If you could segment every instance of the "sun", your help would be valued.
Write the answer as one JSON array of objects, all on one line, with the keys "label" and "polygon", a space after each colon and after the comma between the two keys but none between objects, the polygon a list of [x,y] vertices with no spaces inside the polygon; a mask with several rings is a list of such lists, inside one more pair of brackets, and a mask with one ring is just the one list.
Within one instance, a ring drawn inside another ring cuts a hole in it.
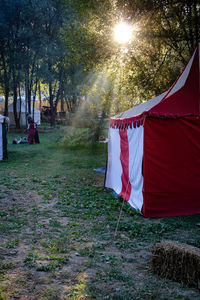
[{"label": "sun", "polygon": [[118,23],[115,27],[114,30],[114,32],[115,40],[119,43],[127,43],[131,40],[132,36],[132,26],[127,23],[123,22]]}]

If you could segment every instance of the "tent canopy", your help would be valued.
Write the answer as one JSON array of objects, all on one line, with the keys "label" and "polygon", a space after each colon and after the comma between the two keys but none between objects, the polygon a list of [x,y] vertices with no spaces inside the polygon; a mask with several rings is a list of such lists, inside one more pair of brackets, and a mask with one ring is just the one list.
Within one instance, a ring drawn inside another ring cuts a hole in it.
[{"label": "tent canopy", "polygon": [[9,118],[4,116],[0,114],[0,123],[4,123],[4,120],[8,125],[9,121]]},{"label": "tent canopy", "polygon": [[199,43],[191,58],[180,76],[168,91],[140,105],[118,115],[110,119],[110,124],[108,144],[108,161],[106,175],[105,186],[111,188],[125,199],[133,207],[140,210],[145,217],[156,217],[186,215],[200,212],[199,190],[200,182],[200,72],[200,47]]},{"label": "tent canopy", "polygon": [[[26,124],[27,115],[28,109],[26,109],[26,104],[25,100],[22,99],[21,104],[21,121],[20,119],[21,125],[25,126]],[[10,119],[10,123],[13,124],[15,124],[15,122],[13,114],[13,103],[11,103],[8,107],[8,114]],[[39,110],[36,108],[34,108],[34,120],[39,126],[40,122],[40,114],[41,116],[40,110]],[[18,99],[17,104],[17,111],[19,114],[20,108],[20,102]],[[33,114],[33,109],[31,105],[31,117]]]},{"label": "tent canopy", "polygon": [[[26,109],[26,105],[25,101],[22,100],[21,102],[21,113],[27,113],[28,109]],[[13,103],[11,103],[8,107],[8,112],[13,112]],[[20,110],[20,102],[18,99],[17,104],[17,112],[19,112]],[[34,111],[37,113],[41,113],[39,112],[41,111],[36,108],[34,108]],[[32,106],[31,105],[31,110],[33,110]]]},{"label": "tent canopy", "polygon": [[185,116],[196,116],[200,115],[200,63],[199,59],[200,55],[200,43],[199,43],[192,56],[185,68],[180,76],[168,91],[148,101],[126,111],[111,118],[110,123],[112,127],[123,128],[127,127],[138,126],[143,123],[146,116],[158,117],[167,118],[177,118]]}]

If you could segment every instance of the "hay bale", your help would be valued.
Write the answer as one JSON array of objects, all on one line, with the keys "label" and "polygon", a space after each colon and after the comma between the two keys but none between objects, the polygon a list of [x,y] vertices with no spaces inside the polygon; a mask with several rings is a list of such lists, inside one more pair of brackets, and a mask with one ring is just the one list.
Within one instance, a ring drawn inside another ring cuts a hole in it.
[{"label": "hay bale", "polygon": [[155,248],[152,252],[152,255],[150,263],[150,267],[151,271],[161,276],[175,281],[182,282],[188,285],[193,287],[200,288],[200,249],[186,244],[180,243],[173,241],[163,241],[155,245],[157,246]]}]

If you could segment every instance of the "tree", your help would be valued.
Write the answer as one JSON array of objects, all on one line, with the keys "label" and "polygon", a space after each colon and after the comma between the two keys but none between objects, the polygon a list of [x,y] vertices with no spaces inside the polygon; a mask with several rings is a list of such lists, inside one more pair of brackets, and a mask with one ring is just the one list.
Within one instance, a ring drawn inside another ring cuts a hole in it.
[{"label": "tree", "polygon": [[[117,0],[112,2],[108,1],[76,1],[75,2],[88,33],[90,38],[93,42],[93,47],[95,51],[93,58],[96,63],[95,67],[99,70],[103,70],[110,78],[113,84],[113,91],[111,101],[112,113],[128,108],[133,105],[146,100],[168,89],[175,79],[193,51],[196,44],[199,40],[200,7],[196,0],[188,1],[189,0],[179,1],[165,0],[161,1],[155,0],[126,0],[128,1]],[[124,47],[115,43],[112,37],[113,33],[111,29],[119,20],[124,20],[129,22],[134,28],[134,38]]]},{"label": "tree", "polygon": [[13,103],[16,126],[20,128],[20,112],[17,111],[19,95],[21,88],[25,91],[27,108],[27,112],[31,113],[31,96],[33,93],[33,86],[37,87],[37,82],[42,81],[49,85],[49,99],[52,115],[51,125],[54,125],[55,119],[56,107],[60,96],[63,83],[63,63],[65,54],[65,50],[60,37],[60,33],[64,20],[67,21],[66,12],[66,6],[64,1],[53,0],[49,1],[29,0],[19,0],[15,1],[5,0],[0,0],[0,9],[1,13],[0,28],[1,32],[0,41],[1,48],[0,55],[0,65],[1,69],[0,76],[0,81],[4,91],[5,97],[5,114],[8,115],[8,98],[12,93],[13,99]]},{"label": "tree", "polygon": [[1,46],[1,53],[0,62],[2,66],[1,70],[1,82],[3,86],[5,97],[5,115],[8,115],[8,98],[11,93],[13,96],[13,102],[14,114],[17,127],[20,127],[20,112],[17,111],[18,104],[17,103],[20,93],[21,86],[25,86],[27,102],[28,102],[28,112],[30,113],[31,94],[33,85],[33,81],[35,73],[35,68],[38,57],[40,45],[40,41],[39,28],[41,28],[41,20],[38,16],[38,8],[39,0],[20,0],[16,1],[2,0],[0,2],[1,19],[0,24],[1,36],[0,40]]},{"label": "tree", "polygon": [[[5,95],[5,115],[8,115],[8,101],[9,95],[13,95],[13,100],[16,125],[20,127],[20,113],[17,109],[20,96],[25,88],[27,112],[31,113],[31,95],[36,93],[41,84],[48,86],[48,96],[51,113],[51,125],[55,126],[57,107],[59,101],[66,102],[69,111],[75,111],[80,101],[81,95],[86,95],[87,99],[98,98],[94,105],[98,112],[101,108],[105,114],[113,114],[146,100],[168,89],[193,51],[196,44],[199,40],[200,6],[197,0],[143,0],[117,0],[113,1],[107,0],[18,0],[14,1],[6,0],[0,0],[0,83]],[[113,37],[113,28],[121,19],[129,22],[133,27],[133,39],[125,45],[118,44]],[[104,85],[97,88],[99,95],[95,98],[93,93],[99,82]],[[103,76],[105,80],[99,80]]]}]

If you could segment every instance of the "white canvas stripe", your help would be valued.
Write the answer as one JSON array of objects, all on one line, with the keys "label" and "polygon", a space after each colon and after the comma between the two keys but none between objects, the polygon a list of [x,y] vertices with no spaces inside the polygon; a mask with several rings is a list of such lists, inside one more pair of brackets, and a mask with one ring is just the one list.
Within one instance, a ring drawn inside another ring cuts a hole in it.
[{"label": "white canvas stripe", "polygon": [[131,185],[131,192],[129,201],[128,201],[131,206],[140,211],[142,210],[143,200],[142,188],[143,188],[142,164],[143,156],[143,144],[144,128],[145,127],[141,126],[140,127],[133,129],[129,129],[127,130],[129,145],[129,178]]},{"label": "white canvas stripe", "polygon": [[196,51],[194,51],[193,55],[187,65],[185,69],[174,86],[170,92],[167,96],[166,99],[173,94],[179,90],[184,86],[190,71],[194,58]]},{"label": "white canvas stripe", "polygon": [[3,160],[3,143],[2,128],[2,123],[0,123],[0,160]]},{"label": "white canvas stripe", "polygon": [[108,139],[108,154],[107,169],[105,186],[109,188],[111,188],[118,194],[121,192],[122,188],[122,180],[121,182],[122,168],[120,158],[121,149],[120,146],[120,139],[119,130],[117,129],[109,128]]},{"label": "white canvas stripe", "polygon": [[151,99],[146,102],[140,104],[130,109],[115,116],[114,118],[118,119],[119,118],[128,118],[142,114],[144,111],[148,111],[153,107],[156,105],[163,99],[167,92],[165,92],[160,95]]},{"label": "white canvas stripe", "polygon": [[4,116],[0,114],[0,123],[3,123],[5,119],[5,117]]}]

